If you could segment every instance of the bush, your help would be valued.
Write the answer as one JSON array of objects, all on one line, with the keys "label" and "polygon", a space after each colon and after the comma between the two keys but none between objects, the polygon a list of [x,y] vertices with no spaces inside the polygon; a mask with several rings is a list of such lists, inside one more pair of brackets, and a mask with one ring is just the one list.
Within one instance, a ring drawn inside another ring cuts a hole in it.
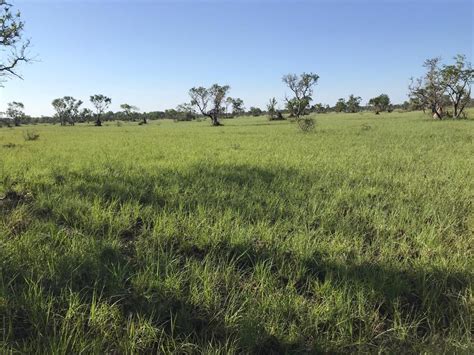
[{"label": "bush", "polygon": [[28,131],[24,132],[24,137],[25,141],[33,141],[38,140],[40,136],[37,132],[33,131],[26,130]]},{"label": "bush", "polygon": [[315,125],[315,121],[314,118],[308,117],[302,117],[304,118],[299,118],[297,121],[299,128],[304,132],[309,132],[313,130],[314,130]]},{"label": "bush", "polygon": [[269,120],[272,121],[279,120],[283,120],[285,119],[282,114],[281,111],[276,111],[275,113],[271,114],[270,113]]}]

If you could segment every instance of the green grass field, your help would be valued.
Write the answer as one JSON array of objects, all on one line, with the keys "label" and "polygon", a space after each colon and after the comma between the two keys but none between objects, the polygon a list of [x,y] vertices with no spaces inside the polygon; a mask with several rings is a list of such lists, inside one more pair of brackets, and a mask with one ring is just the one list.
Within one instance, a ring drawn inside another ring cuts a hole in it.
[{"label": "green grass field", "polygon": [[[211,127],[208,122],[154,122],[148,125],[107,123],[107,127],[79,126],[29,126],[0,129],[0,196],[0,352],[79,353],[138,353],[142,352],[209,353],[245,353],[391,352],[472,352],[474,215],[474,120],[435,121],[416,113],[318,115],[315,132],[302,134],[292,122],[269,122],[263,117],[226,120],[223,127]],[[33,129],[41,135],[38,141],[25,141],[23,133]]]}]

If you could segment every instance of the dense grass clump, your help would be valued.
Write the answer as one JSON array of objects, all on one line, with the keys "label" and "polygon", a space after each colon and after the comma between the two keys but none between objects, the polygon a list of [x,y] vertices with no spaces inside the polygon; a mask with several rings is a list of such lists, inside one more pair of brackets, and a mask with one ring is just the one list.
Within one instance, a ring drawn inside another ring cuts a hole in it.
[{"label": "dense grass clump", "polygon": [[102,129],[80,125],[73,127],[36,126],[40,141],[24,141],[22,128],[0,131],[0,352],[85,353],[128,352],[252,353],[380,351],[397,352],[472,352],[473,260],[474,120],[434,122],[417,113],[375,115],[371,114],[319,115],[314,133],[304,134],[288,121],[267,122],[264,118],[243,118],[226,122],[223,128],[210,127],[208,122],[152,123],[147,126],[109,124]]}]

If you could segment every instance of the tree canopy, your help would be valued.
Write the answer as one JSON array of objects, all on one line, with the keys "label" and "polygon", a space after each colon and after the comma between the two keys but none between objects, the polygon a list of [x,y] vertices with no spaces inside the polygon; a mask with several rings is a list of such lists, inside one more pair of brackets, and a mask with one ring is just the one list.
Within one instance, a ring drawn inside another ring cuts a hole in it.
[{"label": "tree canopy", "polygon": [[227,94],[230,89],[230,85],[225,85],[213,84],[210,88],[200,87],[194,87],[189,90],[189,94],[191,98],[191,104],[199,109],[202,115],[209,117],[213,126],[221,126],[219,119],[223,112],[223,104],[226,99]]},{"label": "tree canopy", "polygon": [[296,117],[298,120],[300,116],[306,113],[308,107],[312,99],[313,92],[314,86],[318,83],[319,75],[312,73],[303,73],[300,75],[292,74],[288,74],[283,76],[282,80],[293,93],[293,98],[286,98],[287,104],[287,108],[290,112],[291,116]]},{"label": "tree canopy", "polygon": [[21,63],[31,62],[31,59],[28,55],[27,51],[30,46],[30,41],[24,39],[24,23],[21,18],[21,14],[19,11],[15,12],[12,9],[12,5],[5,0],[0,0],[0,84],[10,76],[22,78],[18,71],[18,68]]}]

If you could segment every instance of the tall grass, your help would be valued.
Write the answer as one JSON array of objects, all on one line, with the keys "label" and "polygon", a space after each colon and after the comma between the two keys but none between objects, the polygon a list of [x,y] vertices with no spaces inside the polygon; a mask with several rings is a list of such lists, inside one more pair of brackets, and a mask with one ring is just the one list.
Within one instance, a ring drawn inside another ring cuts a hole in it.
[{"label": "tall grass", "polygon": [[221,353],[342,352],[350,351],[425,352],[472,352],[473,210],[474,120],[435,122],[417,113],[376,115],[370,114],[319,115],[314,133],[303,134],[289,121],[268,122],[263,118],[243,118],[225,122],[225,127],[210,127],[208,122],[164,122],[145,126],[109,124],[101,130],[91,126],[60,127],[36,126],[40,141],[24,141],[22,127],[0,132],[0,352],[77,353],[132,353],[157,352]]}]

